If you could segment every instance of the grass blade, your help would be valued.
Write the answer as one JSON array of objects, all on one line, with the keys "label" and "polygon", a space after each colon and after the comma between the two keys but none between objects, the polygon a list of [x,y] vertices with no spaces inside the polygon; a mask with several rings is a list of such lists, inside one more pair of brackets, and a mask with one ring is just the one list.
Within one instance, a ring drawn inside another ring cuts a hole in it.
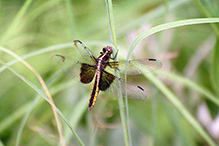
[{"label": "grass blade", "polygon": [[[129,125],[129,121],[128,106],[128,102],[126,97],[126,114],[125,116],[124,104],[122,96],[121,88],[121,84],[117,81],[118,88],[117,93],[118,91],[118,98],[120,109],[120,113],[123,129],[124,137],[126,146],[131,145],[131,135]],[[114,56],[116,56],[115,60],[118,60],[116,55],[117,46],[115,30],[114,21],[113,11],[112,2],[111,0],[105,0],[107,12],[108,15],[109,27],[111,42],[115,48],[113,51],[114,52]],[[120,73],[119,72],[115,70],[115,75],[118,77],[120,77]]]},{"label": "grass blade", "polygon": [[[150,81],[154,83],[158,88],[158,89],[162,91],[163,93],[173,104],[181,113],[189,122],[200,134],[210,145],[214,145],[216,146],[216,144],[212,139],[203,129],[200,125],[195,119],[181,103],[173,93],[161,82],[152,75],[148,74],[149,75],[146,75]],[[219,22],[219,18],[203,18],[199,19],[193,19],[177,21],[164,24],[157,26],[154,27],[142,33],[135,39],[130,48],[127,56],[127,60],[129,60],[130,57],[137,44],[143,39],[149,36],[158,32],[172,28],[189,25],[199,24],[208,23],[215,23]]]},{"label": "grass blade", "polygon": [[208,143],[208,144],[213,146],[217,146],[217,145],[214,141],[201,126],[198,122],[184,106],[174,94],[158,79],[153,75],[151,74],[146,74],[148,75],[144,75],[162,92],[165,95],[167,99],[169,99],[176,108],[185,118],[198,132]]},{"label": "grass blade", "polygon": [[219,94],[219,75],[218,77],[219,73],[219,59],[218,61],[219,55],[219,40],[217,36],[217,38],[216,45],[214,50],[213,63],[211,71],[211,78],[212,84],[214,88],[217,93],[218,96]]}]

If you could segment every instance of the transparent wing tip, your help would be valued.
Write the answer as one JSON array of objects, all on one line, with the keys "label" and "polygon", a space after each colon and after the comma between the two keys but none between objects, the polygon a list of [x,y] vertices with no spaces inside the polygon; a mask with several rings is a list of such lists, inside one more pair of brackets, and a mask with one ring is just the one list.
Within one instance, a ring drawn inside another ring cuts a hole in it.
[{"label": "transparent wing tip", "polygon": [[57,61],[60,61],[60,58],[62,62],[65,62],[66,59],[65,56],[59,55],[60,54],[56,54],[51,57],[51,58],[53,62],[57,63]]},{"label": "transparent wing tip", "polygon": [[146,99],[147,98],[147,94],[145,90],[144,91],[144,87],[143,89],[142,87],[138,85],[137,87],[139,87],[137,88],[143,92],[143,96],[139,99]]},{"label": "transparent wing tip", "polygon": [[75,46],[77,47],[77,43],[84,44],[79,40],[75,40],[73,41]]}]

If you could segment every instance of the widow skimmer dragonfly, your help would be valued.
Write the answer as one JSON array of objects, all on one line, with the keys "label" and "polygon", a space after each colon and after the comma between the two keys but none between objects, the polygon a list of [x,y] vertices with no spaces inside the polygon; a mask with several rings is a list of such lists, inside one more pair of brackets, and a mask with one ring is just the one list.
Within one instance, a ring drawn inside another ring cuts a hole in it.
[{"label": "widow skimmer dragonfly", "polygon": [[[89,100],[88,106],[88,110],[91,110],[93,108],[100,90],[104,91],[113,96],[117,96],[117,88],[118,80],[121,85],[123,96],[125,95],[125,88],[127,88],[127,92],[128,98],[145,99],[147,95],[144,89],[140,86],[128,81],[126,81],[124,79],[117,77],[111,73],[105,70],[106,69],[113,71],[118,70],[121,74],[125,74],[125,66],[126,60],[116,61],[108,61],[111,59],[111,55],[113,52],[111,46],[104,47],[98,58],[93,54],[91,50],[87,47],[79,40],[74,40],[74,44],[78,50],[87,62],[88,63],[81,62],[72,58],[66,56],[58,55],[52,55],[52,61],[56,64],[66,73],[72,78],[74,79],[75,77],[80,80],[81,83],[88,84],[94,79],[93,85]],[[144,58],[146,59],[128,60],[126,75],[135,75],[142,74],[141,69],[142,68],[146,69],[148,73],[149,72],[162,67],[162,63],[155,59]],[[127,86],[125,86],[125,81],[127,84]]]}]

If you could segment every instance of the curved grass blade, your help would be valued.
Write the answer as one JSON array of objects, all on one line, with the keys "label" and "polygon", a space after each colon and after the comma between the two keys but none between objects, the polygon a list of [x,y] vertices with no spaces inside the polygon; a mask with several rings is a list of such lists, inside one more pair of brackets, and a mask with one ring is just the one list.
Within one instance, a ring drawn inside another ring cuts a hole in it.
[{"label": "curved grass blade", "polygon": [[219,56],[219,38],[217,38],[216,43],[216,45],[214,49],[214,53],[213,60],[212,65],[213,63],[211,71],[211,78],[212,84],[214,88],[217,93],[218,96],[219,94],[219,58],[218,60]]},{"label": "curved grass blade", "polygon": [[[61,123],[56,112],[56,111],[61,115],[63,116],[61,117],[64,117],[61,112],[57,109],[47,88],[47,87],[44,82],[42,78],[36,70],[26,62],[23,60],[18,56],[9,50],[6,49],[2,47],[0,47],[0,51],[1,50],[11,55],[20,61],[29,69],[36,75],[40,82],[46,94],[46,96],[44,96],[44,94],[33,84],[27,80],[23,77],[21,76],[23,81],[24,81],[34,89],[34,90],[37,89],[38,93],[46,100],[49,102],[53,110],[55,118],[56,118],[59,134],[61,141],[62,145],[65,145],[65,143],[62,131],[61,124]],[[80,144],[83,145],[84,145],[83,143],[74,131],[71,129],[74,134],[77,138]],[[18,72],[14,72],[15,74],[16,75],[20,75],[16,73]],[[70,128],[71,126],[67,123]],[[47,98],[48,96],[49,100]]]},{"label": "curved grass blade", "polygon": [[[152,75],[147,75],[148,79],[152,81],[156,86],[157,84],[158,89],[160,89],[173,104],[182,114],[189,122],[199,133],[210,145],[216,145],[215,143],[212,139],[203,129],[200,125],[195,119],[187,110],[181,103],[173,93],[167,89],[168,88],[164,85]],[[131,54],[139,42],[143,39],[151,35],[161,31],[182,26],[198,24],[211,23],[217,23],[219,22],[219,18],[202,18],[198,19],[193,19],[177,21],[164,24],[157,26],[154,27],[142,33],[135,39],[130,48],[126,60],[129,60]]]},{"label": "curved grass blade", "polygon": [[[131,139],[131,135],[130,131],[129,122],[128,103],[127,97],[126,99],[126,114],[124,108],[124,103],[122,97],[122,93],[121,86],[118,81],[117,79],[116,82],[118,82],[118,98],[120,109],[120,113],[123,129],[124,137],[126,146],[131,145],[132,145]],[[112,0],[105,0],[107,12],[108,18],[109,27],[110,37],[111,42],[113,45],[113,55],[116,57],[115,60],[118,60],[116,54],[117,47],[116,32],[115,34],[114,18],[113,11]],[[115,71],[115,75],[120,78],[120,74],[119,71]]]}]

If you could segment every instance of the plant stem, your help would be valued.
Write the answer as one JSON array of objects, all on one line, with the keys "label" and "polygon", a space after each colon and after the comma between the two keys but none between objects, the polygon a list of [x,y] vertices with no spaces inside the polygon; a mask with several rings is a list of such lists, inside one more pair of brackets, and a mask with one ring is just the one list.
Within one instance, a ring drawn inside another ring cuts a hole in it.
[{"label": "plant stem", "polygon": [[[120,113],[123,129],[124,137],[125,141],[125,145],[127,146],[131,145],[131,142],[130,133],[128,129],[128,125],[127,122],[124,108],[124,104],[122,96],[121,85],[119,81],[120,80],[117,80],[118,90],[117,89],[118,100],[120,108]],[[116,36],[114,22],[113,12],[112,1],[110,0],[105,0],[106,6],[108,16],[109,26],[110,38],[112,45],[113,43],[113,50],[115,58],[116,56],[115,60],[118,60],[116,54],[117,47]],[[115,75],[118,77],[120,77],[120,74],[118,70],[115,70]],[[127,118],[128,120],[128,116],[127,114]],[[127,108],[127,105],[126,106]]]}]

